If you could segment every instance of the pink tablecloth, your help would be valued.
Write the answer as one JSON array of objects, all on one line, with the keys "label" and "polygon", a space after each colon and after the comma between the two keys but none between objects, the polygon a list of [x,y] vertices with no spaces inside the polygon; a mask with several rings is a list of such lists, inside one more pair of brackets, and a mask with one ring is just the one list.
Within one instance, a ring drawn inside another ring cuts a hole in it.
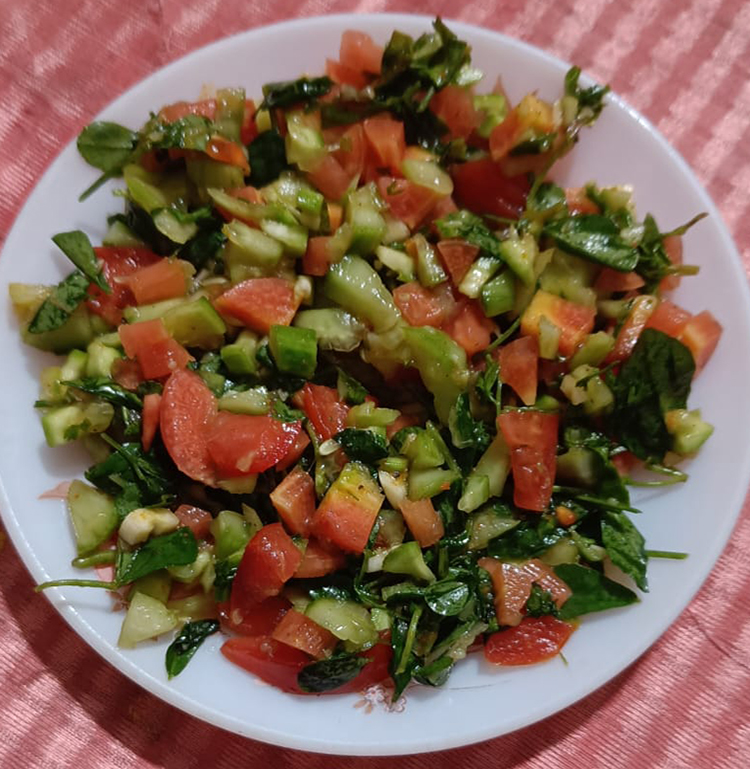
[{"label": "pink tablecloth", "polygon": [[[294,16],[350,11],[405,11],[437,14],[500,30],[574,61],[600,80],[607,82],[655,123],[691,164],[719,206],[750,269],[750,0],[518,0],[381,2],[377,0],[351,5],[333,0],[260,2],[227,0],[1,0],[0,11],[0,238],[4,235],[39,176],[65,144],[114,96],[171,60],[224,35]],[[638,663],[587,699],[541,723],[495,741],[430,757],[398,759],[401,766],[605,767],[750,767],[750,511],[747,507],[712,577],[676,624]],[[32,583],[10,543],[0,529],[0,765],[6,767],[216,767],[368,767],[393,765],[393,759],[332,759],[279,749],[221,732],[166,705],[127,680],[92,652],[32,589]]]}]

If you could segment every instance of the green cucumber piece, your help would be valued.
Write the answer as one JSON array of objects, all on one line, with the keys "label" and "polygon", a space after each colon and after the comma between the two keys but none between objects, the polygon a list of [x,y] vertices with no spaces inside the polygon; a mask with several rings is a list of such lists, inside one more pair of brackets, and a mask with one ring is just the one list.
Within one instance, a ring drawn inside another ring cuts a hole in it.
[{"label": "green cucumber piece", "polygon": [[576,352],[571,359],[570,364],[571,371],[581,365],[599,366],[605,359],[614,347],[615,339],[612,335],[604,331],[601,331],[588,335],[583,344]]},{"label": "green cucumber piece", "polygon": [[119,220],[114,220],[107,230],[102,242],[103,246],[120,247],[143,247],[145,244],[126,224]]},{"label": "green cucumber piece", "polygon": [[481,301],[484,312],[487,317],[494,317],[512,310],[515,302],[515,281],[511,271],[507,269],[484,284],[480,294]]},{"label": "green cucumber piece", "polygon": [[317,364],[317,340],[315,331],[307,328],[278,325],[272,325],[269,334],[269,347],[274,360],[279,371],[309,379],[314,375]]},{"label": "green cucumber piece", "polygon": [[133,593],[140,593],[155,599],[165,605],[167,604],[172,583],[172,578],[166,569],[161,569],[144,576],[135,581],[132,585],[131,589]]},{"label": "green cucumber piece", "polygon": [[321,597],[314,600],[306,607],[305,614],[313,621],[330,631],[333,635],[357,648],[369,647],[376,643],[378,639],[377,631],[372,621],[369,611],[362,605],[353,601],[343,600],[327,597]]},{"label": "green cucumber piece", "polygon": [[210,524],[210,530],[215,542],[215,555],[218,562],[239,551],[243,551],[250,538],[250,531],[248,523],[241,514],[223,509]]},{"label": "green cucumber piece", "polygon": [[307,248],[308,238],[308,232],[306,228],[298,224],[290,224],[269,219],[262,219],[260,223],[262,231],[279,243],[281,243],[285,251],[292,256],[297,257],[302,256],[305,252]]},{"label": "green cucumber piece", "polygon": [[486,548],[490,541],[519,525],[520,521],[498,511],[491,506],[473,513],[468,519],[467,528],[469,539],[467,546],[468,550],[480,550]]},{"label": "green cucumber piece", "polygon": [[404,454],[409,459],[410,467],[414,470],[421,470],[431,468],[439,467],[444,464],[445,458],[441,449],[437,444],[431,434],[424,430],[420,430],[419,432],[413,433],[405,440],[400,453]]},{"label": "green cucumber piece", "polygon": [[119,522],[113,499],[103,492],[75,478],[70,484],[67,495],[67,506],[75,534],[77,551],[79,556],[86,555],[92,552],[100,545],[109,539],[116,529]]},{"label": "green cucumber piece", "polygon": [[227,238],[223,253],[224,260],[230,269],[239,265],[253,266],[264,269],[272,269],[277,265],[283,255],[284,247],[278,240],[259,230],[251,227],[240,221],[235,219],[223,226],[222,231]]},{"label": "green cucumber piece", "polygon": [[256,374],[258,366],[256,356],[258,345],[258,337],[252,332],[246,330],[241,332],[233,343],[222,347],[220,354],[224,364],[231,374],[238,375]]},{"label": "green cucumber piece", "polygon": [[96,336],[109,328],[105,321],[98,317],[89,313],[85,305],[80,305],[59,328],[49,331],[34,334],[29,332],[26,325],[22,331],[22,338],[25,343],[38,349],[59,354],[67,353],[73,349],[81,349],[86,347]]},{"label": "green cucumber piece", "polygon": [[408,575],[419,581],[430,583],[436,580],[435,576],[426,564],[421,550],[417,541],[411,541],[399,545],[389,552],[384,559],[382,568],[383,572]]},{"label": "green cucumber piece", "polygon": [[[96,339],[87,346],[87,357],[85,367],[85,375],[88,377],[97,377],[110,378],[112,367],[115,361],[123,357],[121,352],[116,348],[103,344],[101,340]],[[78,377],[71,377],[72,380]]]},{"label": "green cucumber piece", "polygon": [[218,347],[222,344],[227,328],[223,320],[205,296],[195,300],[179,303],[164,313],[163,318],[166,329],[175,340],[186,347],[197,347],[202,349],[211,350]]},{"label": "green cucumber piece", "polygon": [[501,264],[496,258],[482,255],[480,255],[478,259],[473,263],[460,283],[458,288],[461,293],[470,298],[477,298],[481,294],[483,288],[493,276],[500,268]]},{"label": "green cucumber piece", "polygon": [[85,434],[98,433],[105,431],[109,427],[114,415],[114,410],[111,404],[99,402],[73,404],[49,409],[42,417],[42,425],[46,441],[49,446],[54,447],[77,440]]},{"label": "green cucumber piece", "polygon": [[159,318],[163,318],[167,311],[182,304],[186,301],[183,297],[165,300],[151,304],[126,307],[123,311],[123,317],[129,323],[152,320]]},{"label": "green cucumber piece", "polygon": [[458,503],[458,509],[464,512],[472,512],[487,502],[490,497],[489,480],[486,475],[473,471],[468,479],[462,495]]},{"label": "green cucumber piece", "polygon": [[414,470],[409,473],[408,480],[408,498],[412,501],[429,498],[433,497],[450,487],[451,484],[460,477],[458,472],[450,469],[434,468],[430,468],[422,470]]},{"label": "green cucumber piece", "polygon": [[668,431],[673,437],[673,450],[683,456],[694,455],[713,433],[714,427],[702,419],[700,410],[675,409],[665,413],[665,423]]},{"label": "green cucumber piece", "polygon": [[352,351],[361,343],[365,336],[366,330],[365,326],[351,314],[340,308],[323,308],[300,311],[295,317],[294,326],[299,328],[310,329],[315,332],[318,344],[321,349],[348,352]]},{"label": "green cucumber piece", "polygon": [[210,192],[211,188],[217,190],[242,188],[245,184],[242,169],[237,166],[215,161],[207,157],[192,157],[185,160],[187,176],[197,188],[201,202],[207,202],[211,199]]},{"label": "green cucumber piece", "polygon": [[218,133],[231,140],[239,143],[241,139],[241,130],[246,107],[246,96],[244,88],[224,88],[218,90],[216,94],[216,111],[214,119],[214,126]]},{"label": "green cucumber piece", "polygon": [[534,270],[535,262],[538,252],[538,248],[534,237],[528,233],[520,238],[514,231],[510,238],[500,242],[499,249],[502,256],[510,268],[525,286],[534,286],[536,279]]},{"label": "green cucumber piece", "polygon": [[158,600],[142,593],[135,593],[132,598],[126,615],[123,621],[122,627],[118,641],[118,647],[131,649],[135,648],[136,644],[145,640],[156,637],[172,630],[180,623],[177,616]]},{"label": "green cucumber piece", "polygon": [[243,391],[231,391],[224,394],[218,401],[218,406],[219,410],[233,413],[253,415],[263,415],[268,414],[270,407],[270,400],[268,392],[265,387],[258,387]]}]

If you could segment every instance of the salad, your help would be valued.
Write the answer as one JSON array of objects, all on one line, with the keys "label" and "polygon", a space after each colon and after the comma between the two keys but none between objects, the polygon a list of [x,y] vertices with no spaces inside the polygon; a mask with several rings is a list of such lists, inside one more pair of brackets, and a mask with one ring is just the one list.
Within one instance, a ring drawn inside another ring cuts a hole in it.
[{"label": "salad", "polygon": [[698,219],[664,232],[650,214],[639,219],[628,186],[562,188],[553,181],[555,161],[568,153],[605,108],[607,87],[581,85],[579,69],[570,69],[553,104],[531,93],[512,105],[500,83],[484,93],[467,45],[438,20],[418,39],[395,31],[384,49],[363,32],[347,31],[324,76],[267,84],[257,105],[241,88],[220,89],[204,100],[163,105],[138,131],[106,121],[87,125],[78,138],[79,153],[102,174],[81,199],[112,178],[123,178],[124,211],[112,215],[101,247],[76,230],[52,238],[76,268],[56,286],[10,285],[24,342],[67,357],[42,371],[38,409],[49,446],[83,442],[93,465],[65,491],[82,576],[38,586],[78,585],[116,591],[127,607],[118,644],[126,649],[171,632],[165,663],[168,676],[179,675],[208,635],[223,632],[222,653],[231,661],[286,692],[352,692],[385,683],[396,700],[411,682],[438,687],[472,649],[496,665],[533,665],[556,656],[587,613],[633,604],[646,589],[648,560],[686,555],[649,549],[631,518],[630,486],[684,483],[679,461],[696,454],[713,430],[687,402],[693,377],[706,365],[722,333],[710,312],[691,313],[666,298],[684,276],[698,271],[682,261],[682,236]]}]

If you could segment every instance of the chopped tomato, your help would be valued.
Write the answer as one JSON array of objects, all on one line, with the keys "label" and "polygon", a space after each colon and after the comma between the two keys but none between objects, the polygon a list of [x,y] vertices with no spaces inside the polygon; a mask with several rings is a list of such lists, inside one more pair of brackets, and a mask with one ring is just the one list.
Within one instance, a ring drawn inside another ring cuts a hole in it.
[{"label": "chopped tomato", "polygon": [[290,448],[286,455],[276,465],[276,469],[280,471],[284,471],[297,462],[310,444],[310,439],[305,431],[301,430],[295,442]]},{"label": "chopped tomato", "polygon": [[291,608],[291,604],[285,597],[278,595],[267,598],[259,602],[251,601],[239,584],[233,582],[228,611],[221,615],[228,629],[241,635],[252,636],[270,635],[286,612]]},{"label": "chopped tomato", "polygon": [[538,380],[539,347],[536,337],[528,336],[518,339],[498,349],[496,356],[499,367],[499,372],[502,382],[510,386],[527,406],[533,405],[536,399]]},{"label": "chopped tomato", "polygon": [[128,357],[137,359],[145,379],[159,379],[167,376],[176,371],[185,367],[192,358],[182,346],[169,336],[163,322],[160,318],[154,320],[122,325],[117,329],[125,352]]},{"label": "chopped tomato", "polygon": [[341,225],[343,217],[343,208],[340,204],[327,201],[327,207],[329,223],[329,230],[334,233]]},{"label": "chopped tomato", "polygon": [[628,292],[640,288],[646,284],[644,280],[637,272],[621,272],[610,268],[604,267],[597,277],[593,287],[599,291],[606,292]]},{"label": "chopped tomato", "polygon": [[295,693],[302,693],[297,684],[297,677],[300,670],[311,661],[309,655],[267,636],[258,636],[254,637],[239,637],[231,638],[224,643],[221,650],[223,655],[232,662],[248,671],[267,683],[286,692]]},{"label": "chopped tomato", "polygon": [[216,100],[212,98],[194,102],[180,101],[162,108],[159,113],[159,119],[166,123],[172,123],[190,115],[195,115],[207,118],[212,121],[215,119],[216,111]]},{"label": "chopped tomato", "polygon": [[477,257],[479,251],[478,247],[460,239],[448,239],[437,242],[437,248],[445,267],[449,274],[454,285],[458,286]]},{"label": "chopped tomato", "polygon": [[326,59],[326,75],[335,83],[342,85],[349,85],[359,90],[366,87],[368,83],[368,79],[362,71],[352,69],[337,61],[330,59]]},{"label": "chopped tomato", "polygon": [[336,389],[307,382],[299,393],[300,406],[312,424],[317,434],[322,441],[330,439],[339,432],[344,429],[349,408],[340,398]]},{"label": "chopped tomato", "polygon": [[297,610],[293,608],[286,612],[272,633],[272,638],[304,652],[317,659],[325,658],[330,656],[338,643],[338,639],[328,630]]},{"label": "chopped tomato", "polygon": [[219,296],[215,301],[215,307],[220,313],[236,320],[254,330],[264,334],[269,332],[271,325],[290,325],[300,302],[295,297],[293,285],[289,281],[282,278],[267,278],[252,278],[241,282]]},{"label": "chopped tomato", "polygon": [[577,187],[573,188],[565,188],[566,204],[571,215],[595,214],[600,213],[599,206],[592,200],[588,196],[584,187]]},{"label": "chopped tomato", "polygon": [[430,290],[416,281],[399,285],[393,292],[393,298],[404,319],[412,326],[430,326],[439,327],[449,319],[455,308],[455,302],[450,291],[445,287],[438,287]]},{"label": "chopped tomato", "polygon": [[125,358],[121,358],[114,361],[111,371],[112,378],[119,385],[128,390],[135,390],[144,381],[142,373],[137,361]]},{"label": "chopped tomato", "polygon": [[315,484],[310,475],[299,467],[295,467],[276,487],[270,495],[271,502],[288,530],[295,534],[307,537],[311,520],[316,508]]},{"label": "chopped tomato", "polygon": [[400,174],[400,166],[406,147],[404,135],[404,124],[388,115],[379,115],[366,119],[363,124],[364,131],[368,146],[373,155],[375,166],[380,169],[386,169]]},{"label": "chopped tomato", "polygon": [[574,631],[574,626],[549,615],[538,617],[525,617],[519,625],[494,633],[485,641],[484,652],[486,659],[493,664],[509,666],[536,664],[555,657],[559,653]]},{"label": "chopped tomato", "polygon": [[646,321],[644,328],[654,328],[675,338],[679,337],[685,325],[692,316],[690,313],[668,300],[661,300]]},{"label": "chopped tomato", "polygon": [[545,291],[538,290],[521,317],[521,335],[539,337],[539,327],[541,318],[545,317],[559,329],[560,333],[558,349],[560,354],[565,357],[570,357],[593,329],[596,316],[596,308],[577,304]]},{"label": "chopped tomato", "polygon": [[210,485],[215,485],[215,471],[207,446],[206,429],[216,413],[216,399],[202,379],[195,373],[184,370],[173,373],[164,386],[160,408],[160,430],[163,442],[170,456],[180,471],[192,479]]},{"label": "chopped tomato", "polygon": [[302,553],[280,523],[273,523],[263,527],[251,538],[246,547],[235,577],[235,581],[251,602],[258,602],[279,594],[284,585],[294,574],[302,559]]},{"label": "chopped tomato", "polygon": [[379,75],[381,71],[381,62],[383,54],[383,48],[374,42],[368,34],[353,30],[347,30],[342,35],[339,54],[341,64],[353,70],[365,72],[370,74]]},{"label": "chopped tomato", "polygon": [[638,340],[643,329],[658,303],[658,299],[651,295],[640,295],[633,300],[629,314],[619,330],[614,347],[607,357],[606,362],[621,361],[629,357]]},{"label": "chopped tomato", "polygon": [[309,538],[301,563],[294,574],[295,578],[315,578],[325,576],[341,569],[346,565],[346,556],[342,551],[329,544],[325,544],[314,538]]},{"label": "chopped tomato", "polygon": [[197,539],[205,539],[209,533],[209,528],[213,518],[210,512],[198,507],[192,505],[182,504],[175,511],[175,515],[180,519],[180,526],[190,528]]},{"label": "chopped tomato", "polygon": [[[679,266],[683,264],[683,246],[681,236],[674,235],[663,238],[663,245],[665,252],[673,266]],[[664,292],[674,290],[680,285],[681,277],[678,273],[673,275],[669,275],[662,279],[659,285],[659,291]]]},{"label": "chopped tomato", "polygon": [[249,174],[250,170],[249,163],[241,145],[235,142],[220,136],[215,135],[210,138],[206,145],[205,152],[212,160],[234,166],[239,167],[245,174]]},{"label": "chopped tomato", "polygon": [[492,321],[486,318],[477,300],[462,300],[454,316],[442,326],[442,330],[446,333],[466,351],[467,355],[471,356],[483,350],[489,345],[491,332],[495,327]]},{"label": "chopped tomato", "polygon": [[492,161],[496,162],[502,160],[517,142],[523,129],[520,122],[517,110],[515,109],[509,111],[504,120],[492,129],[489,139],[489,145]]},{"label": "chopped tomato", "polygon": [[306,251],[302,260],[302,269],[305,274],[313,276],[324,276],[327,272],[329,267],[334,261],[329,249],[329,244],[331,240],[331,236],[313,236],[308,239]]},{"label": "chopped tomato", "polygon": [[145,248],[115,247],[94,247],[95,254],[102,263],[103,276],[112,289],[111,293],[107,294],[93,284],[89,286],[87,306],[90,311],[102,317],[112,325],[118,325],[122,320],[122,309],[136,302],[130,287],[117,279],[125,277],[140,269],[161,261],[162,257]]},{"label": "chopped tomato", "polygon": [[439,541],[444,535],[444,527],[442,518],[435,509],[431,499],[423,499],[416,501],[406,500],[400,504],[399,509],[410,531],[421,548],[430,547]]},{"label": "chopped tomato", "polygon": [[447,127],[452,138],[468,138],[479,124],[479,116],[474,107],[473,98],[470,91],[466,88],[453,85],[448,85],[436,93],[430,101],[430,108]]},{"label": "chopped tomato", "polygon": [[704,311],[689,319],[682,330],[679,339],[684,344],[690,349],[696,364],[696,371],[700,371],[706,364],[712,355],[720,339],[723,329],[721,325],[709,311]]},{"label": "chopped tomato", "polygon": [[326,198],[336,201],[341,200],[347,192],[352,182],[352,178],[346,172],[339,161],[331,154],[326,154],[315,168],[307,174],[310,181]]},{"label": "chopped tomato", "polygon": [[367,663],[356,677],[342,686],[331,692],[336,694],[351,693],[359,693],[374,685],[386,681],[390,676],[390,667],[392,656],[392,650],[389,643],[378,643],[358,656],[368,659]]},{"label": "chopped tomato", "polygon": [[207,428],[206,447],[220,478],[229,478],[259,473],[271,467],[284,457],[296,440],[302,428],[300,422],[283,422],[266,415],[251,415],[219,412],[211,421]]},{"label": "chopped tomato", "polygon": [[519,564],[505,563],[491,557],[483,557],[478,561],[478,565],[490,574],[493,585],[495,611],[498,622],[501,626],[516,626],[523,620],[522,612],[531,593],[533,582],[533,576],[525,571]]},{"label": "chopped tomato", "polygon": [[248,186],[237,188],[227,190],[227,193],[233,197],[243,200],[253,204],[263,204],[263,198],[259,190],[253,186],[249,185]]},{"label": "chopped tomato", "polygon": [[161,395],[157,393],[150,393],[145,395],[143,400],[142,421],[142,444],[145,451],[149,451],[154,439],[159,425],[160,411]]},{"label": "chopped tomato", "polygon": [[240,140],[242,144],[246,146],[252,142],[257,136],[258,132],[255,116],[256,111],[254,101],[247,98],[245,102],[245,109],[243,115],[243,119],[240,134]]},{"label": "chopped tomato", "polygon": [[498,426],[502,433],[511,452],[511,468],[514,484],[514,503],[521,508],[538,512],[544,511],[550,502],[556,467],[556,452],[559,418],[557,414],[529,410],[503,413],[498,418]]},{"label": "chopped tomato", "polygon": [[158,262],[139,269],[124,278],[122,282],[132,291],[136,304],[141,305],[154,303],[164,300],[184,296],[188,290],[187,277],[183,266],[180,262],[161,258]]},{"label": "chopped tomato", "polygon": [[383,200],[388,206],[392,215],[406,224],[412,230],[418,227],[428,216],[440,198],[437,194],[425,187],[404,179],[396,179],[390,176],[380,176],[377,181],[378,189]]},{"label": "chopped tomato", "polygon": [[491,158],[484,158],[452,166],[451,173],[454,183],[454,197],[459,206],[464,207],[481,214],[491,214],[502,217],[518,218],[524,209],[530,185],[526,176],[507,177]]},{"label": "chopped tomato", "polygon": [[[361,175],[364,168],[366,152],[366,143],[362,124],[355,124],[346,130],[339,139],[339,148],[333,154],[350,180]],[[338,227],[331,225],[331,231]]]}]

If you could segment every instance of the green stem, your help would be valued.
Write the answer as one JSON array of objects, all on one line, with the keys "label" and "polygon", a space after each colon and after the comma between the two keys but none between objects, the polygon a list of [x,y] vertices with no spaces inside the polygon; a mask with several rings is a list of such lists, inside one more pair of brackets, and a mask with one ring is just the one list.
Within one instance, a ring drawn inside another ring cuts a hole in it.
[{"label": "green stem", "polygon": [[594,504],[605,509],[640,514],[641,510],[622,504],[610,499],[604,499],[586,494],[582,494],[578,488],[554,485],[552,493],[568,495],[577,500]]},{"label": "green stem", "polygon": [[512,324],[485,349],[485,352],[489,352],[506,341],[519,327],[521,322],[520,315]]},{"label": "green stem", "polygon": [[54,587],[62,587],[69,586],[102,588],[110,591],[115,590],[119,587],[118,583],[113,581],[109,582],[93,580],[64,579],[45,582],[38,585],[34,588],[35,592],[40,592],[46,589]]},{"label": "green stem", "polygon": [[102,565],[110,565],[115,563],[116,559],[116,550],[109,550],[107,551],[98,552],[88,556],[80,557],[75,558],[70,564],[76,568],[84,569]]},{"label": "green stem", "polygon": [[646,550],[645,555],[649,558],[659,558],[677,560],[683,560],[687,558],[689,554],[684,552],[656,550]]}]

